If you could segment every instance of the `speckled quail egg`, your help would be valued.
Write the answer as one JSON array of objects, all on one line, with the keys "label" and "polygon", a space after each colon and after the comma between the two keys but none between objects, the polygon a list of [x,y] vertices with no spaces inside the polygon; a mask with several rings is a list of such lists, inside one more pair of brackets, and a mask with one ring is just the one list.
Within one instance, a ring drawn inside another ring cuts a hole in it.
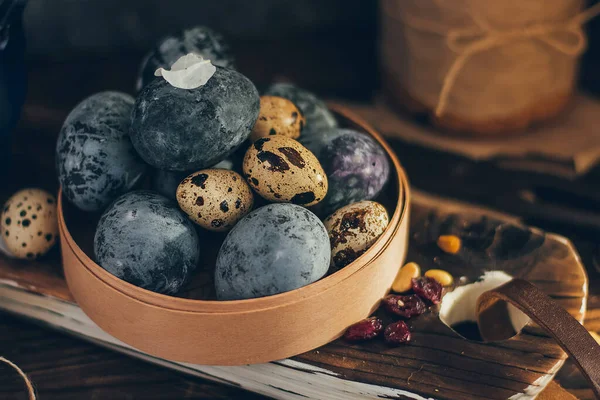
[{"label": "speckled quail egg", "polygon": [[243,163],[243,173],[252,189],[265,199],[275,202],[289,202],[300,205],[307,206],[316,204],[326,196],[328,187],[327,178],[319,162],[313,154],[298,142],[288,137],[275,135],[267,138],[262,138],[253,143],[246,153]]},{"label": "speckled quail egg", "polygon": [[[194,171],[172,171],[153,169],[151,176],[151,189],[170,199],[176,199],[176,191],[178,186],[182,180]],[[225,159],[211,167],[211,169],[224,169],[237,171],[241,171],[241,155],[239,160],[233,157]]]},{"label": "speckled quail egg", "polygon": [[284,97],[292,101],[302,112],[306,119],[306,128],[304,133],[310,136],[314,134],[318,135],[322,130],[330,128],[337,127],[337,122],[334,116],[328,108],[325,103],[312,93],[289,83],[275,83],[268,88],[265,93],[267,95]]},{"label": "speckled quail egg", "polygon": [[253,195],[251,189],[241,175],[233,171],[222,169],[205,169],[190,175],[181,182],[177,188],[176,197],[180,207],[189,217],[193,221],[207,230],[223,232],[230,229],[253,208]]},{"label": "speckled quail egg", "polygon": [[343,207],[336,211],[324,220],[324,224],[328,232],[331,245],[331,257],[332,264],[335,270],[342,268],[352,262],[369,249],[372,244],[380,237],[388,225],[388,215],[386,210],[383,205],[373,201],[361,201]]},{"label": "speckled quail egg", "polygon": [[300,136],[306,122],[305,118],[299,109],[289,100],[282,97],[272,96],[262,96],[260,99],[260,112],[251,134],[251,140],[254,141],[262,137],[266,137],[276,135],[281,135],[296,139]]},{"label": "speckled quail egg", "polygon": [[58,229],[55,197],[46,191],[39,189],[25,189],[16,193],[8,199],[3,208],[0,229],[6,249],[14,257],[33,260],[47,253],[57,241]]}]

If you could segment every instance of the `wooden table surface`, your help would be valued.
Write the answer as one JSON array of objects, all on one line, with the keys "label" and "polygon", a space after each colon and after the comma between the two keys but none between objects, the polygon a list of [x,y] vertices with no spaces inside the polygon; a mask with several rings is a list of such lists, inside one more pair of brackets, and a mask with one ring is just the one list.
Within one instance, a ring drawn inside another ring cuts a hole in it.
[{"label": "wooden table surface", "polygon": [[[30,377],[36,388],[39,400],[55,400],[108,399],[115,400],[138,399],[156,400],[161,399],[240,399],[258,400],[267,398],[240,389],[200,379],[188,377],[102,348],[86,342],[33,324],[4,313],[0,313],[0,354],[15,363]],[[27,400],[25,388],[22,380],[14,370],[4,364],[0,364],[0,400]]]}]

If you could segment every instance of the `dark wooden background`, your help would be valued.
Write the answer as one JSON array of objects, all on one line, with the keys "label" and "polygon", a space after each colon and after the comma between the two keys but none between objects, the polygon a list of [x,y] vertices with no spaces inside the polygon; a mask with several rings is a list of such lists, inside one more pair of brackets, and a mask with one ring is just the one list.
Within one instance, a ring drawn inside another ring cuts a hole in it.
[{"label": "dark wooden background", "polygon": [[[161,37],[195,25],[207,25],[224,34],[231,44],[241,70],[259,86],[269,83],[272,78],[288,78],[304,86],[338,96],[358,98],[370,95],[377,86],[377,1],[373,0],[222,0],[218,1],[210,0],[30,0],[24,14],[25,34],[28,45],[28,54],[32,62],[68,62],[95,61],[102,65],[109,59],[113,66],[109,67],[113,76],[119,74],[124,79],[131,79],[131,69],[119,70],[123,63],[136,67],[142,56]],[[105,83],[93,78],[97,71],[80,64],[79,72],[64,82],[65,86],[80,84],[83,73],[90,73],[86,80],[90,82]],[[129,81],[125,87],[133,89],[134,81]]]}]

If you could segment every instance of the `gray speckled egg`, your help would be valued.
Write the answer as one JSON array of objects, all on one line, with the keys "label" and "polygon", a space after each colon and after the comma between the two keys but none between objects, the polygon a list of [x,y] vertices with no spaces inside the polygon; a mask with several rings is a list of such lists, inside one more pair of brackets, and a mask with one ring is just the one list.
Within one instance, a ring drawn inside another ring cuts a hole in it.
[{"label": "gray speckled egg", "polygon": [[135,191],[123,195],[107,208],[99,221],[94,238],[94,252],[97,263],[106,270],[119,278],[137,286],[159,293],[174,294],[187,282],[198,263],[200,255],[199,240],[193,224],[177,206],[175,202],[151,191]]},{"label": "gray speckled egg", "polygon": [[2,210],[0,224],[0,233],[9,254],[17,258],[33,260],[47,253],[57,241],[58,235],[58,228],[55,197],[46,191],[39,189],[24,189],[17,192],[6,201]]},{"label": "gray speckled egg", "polygon": [[59,135],[56,148],[56,162],[59,180],[66,198],[83,211],[100,211],[119,196],[133,188],[143,175],[147,166],[134,150],[129,135],[131,113],[134,101],[132,97],[126,94],[115,92],[101,92],[85,99],[72,110],[65,121]]},{"label": "gray speckled egg", "polygon": [[317,133],[325,129],[337,127],[337,122],[335,118],[324,102],[312,93],[289,83],[275,83],[269,87],[265,93],[266,95],[283,97],[293,102],[300,110],[303,114],[306,120],[306,125],[302,135],[309,135],[313,133]]},{"label": "gray speckled egg", "polygon": [[243,173],[250,186],[262,197],[272,202],[288,202],[306,206],[315,204],[322,200],[327,193],[328,187],[327,178],[319,162],[313,154],[298,142],[285,136],[276,135],[266,138],[261,138],[254,142],[247,151],[243,163]]},{"label": "gray speckled egg", "polygon": [[314,282],[326,274],[330,261],[330,248],[327,232],[321,221],[310,211],[300,206],[280,203],[268,205],[253,211],[241,220],[229,233],[219,251],[216,264],[215,279],[217,297],[222,300],[248,299],[276,294],[296,289]]},{"label": "gray speckled egg", "polygon": [[207,169],[196,172],[185,178],[179,185],[177,189],[176,197],[180,207],[189,217],[193,221],[207,230],[225,232],[229,230],[252,209],[254,202],[252,191],[242,176],[236,172],[223,169]]},{"label": "gray speckled egg", "polygon": [[156,47],[145,56],[141,64],[136,89],[139,91],[144,86],[155,79],[154,72],[161,67],[169,69],[173,63],[181,57],[190,53],[194,53],[199,55],[206,59],[211,60],[212,64],[223,67],[230,68],[234,68],[234,58],[231,52],[228,44],[222,35],[207,27],[203,26],[198,26],[182,31],[175,35],[171,35],[164,38],[156,45]]},{"label": "gray speckled egg", "polygon": [[316,206],[313,211],[321,216],[326,216],[344,206],[358,201],[374,199],[381,191],[388,180],[390,173],[390,163],[384,150],[371,136],[349,129],[329,129],[320,134],[301,138],[301,143],[314,153],[320,162],[328,178],[329,188],[327,195],[323,201]]},{"label": "gray speckled egg", "polygon": [[158,79],[147,85],[140,93],[136,101],[132,115],[131,137],[134,147],[144,160],[158,169],[174,171],[195,171],[209,167],[224,159],[246,140],[250,134],[258,115],[260,102],[257,90],[249,79],[234,70],[217,67],[216,72],[204,86],[189,90],[180,89],[172,86],[163,79]]},{"label": "gray speckled egg", "polygon": [[369,249],[374,242],[378,239],[387,227],[389,222],[387,212],[384,206],[374,201],[362,201],[342,207],[324,220],[324,224],[329,234],[331,246],[332,263],[335,269],[339,269],[344,267],[356,259]]}]

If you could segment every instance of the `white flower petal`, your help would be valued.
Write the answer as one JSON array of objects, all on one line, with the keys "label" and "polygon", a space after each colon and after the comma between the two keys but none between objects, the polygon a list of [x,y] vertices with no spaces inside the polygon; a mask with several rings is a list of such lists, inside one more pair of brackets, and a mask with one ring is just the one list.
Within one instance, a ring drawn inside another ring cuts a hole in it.
[{"label": "white flower petal", "polygon": [[208,60],[204,60],[201,56],[191,53],[180,58],[172,65],[171,70],[160,68],[155,71],[155,76],[161,76],[169,83],[173,86],[182,89],[194,89],[206,84],[216,71],[216,67]]},{"label": "white flower petal", "polygon": [[203,61],[210,62],[209,60],[204,61],[203,57],[194,53],[190,53],[186,55],[179,58],[171,67],[171,71],[182,70],[187,68],[193,65]]}]

